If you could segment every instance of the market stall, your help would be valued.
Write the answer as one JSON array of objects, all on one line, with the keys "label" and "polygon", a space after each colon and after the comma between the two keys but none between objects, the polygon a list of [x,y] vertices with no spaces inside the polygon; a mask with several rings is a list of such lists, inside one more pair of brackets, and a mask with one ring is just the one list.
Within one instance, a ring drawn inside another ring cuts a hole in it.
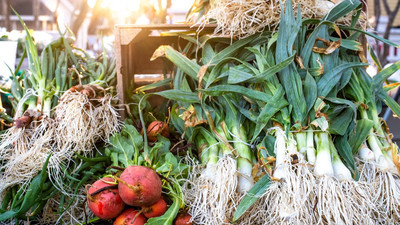
[{"label": "market stall", "polygon": [[[382,105],[388,105],[395,115],[400,115],[400,106],[386,93],[400,84],[387,82],[388,77],[400,69],[400,61],[384,69],[366,42],[365,34],[399,49],[396,44],[366,31],[368,25],[360,0],[346,0],[336,3],[328,1],[210,1],[197,0],[187,16],[195,25],[120,25],[115,28],[115,60],[104,52],[96,58],[75,47],[69,32],[45,47],[40,56],[26,26],[25,54],[29,61],[29,68],[18,77],[14,72],[10,92],[13,106],[12,125],[2,133],[0,145],[0,221],[5,223],[60,224],[177,224],[400,224],[400,168],[398,148],[386,123],[380,116]],[[379,72],[373,78],[367,72],[367,53],[372,59]]]}]

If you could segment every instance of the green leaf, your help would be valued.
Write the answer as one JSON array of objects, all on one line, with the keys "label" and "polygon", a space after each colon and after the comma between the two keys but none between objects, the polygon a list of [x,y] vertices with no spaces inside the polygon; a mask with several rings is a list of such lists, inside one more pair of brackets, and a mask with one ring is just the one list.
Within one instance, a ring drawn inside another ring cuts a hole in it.
[{"label": "green leaf", "polygon": [[232,57],[240,50],[246,45],[252,41],[256,38],[258,34],[257,34],[246,38],[244,38],[234,42],[234,43],[225,48],[221,51],[216,54],[213,58],[211,62],[211,66],[212,65],[218,64],[220,61],[224,60],[229,57]]},{"label": "green leaf", "polygon": [[366,31],[351,27],[343,26],[339,26],[340,29],[345,30],[350,30],[359,32],[372,37],[384,43],[392,46],[398,48],[400,48],[400,45],[397,44],[381,37],[372,33],[366,32]]},{"label": "green leaf", "polygon": [[372,47],[370,46],[372,45],[368,45],[368,51],[372,60],[377,67],[377,71],[381,71],[382,67],[381,63],[380,63],[379,59],[376,55]]},{"label": "green leaf", "polygon": [[[355,51],[360,51],[362,48],[362,44],[360,42],[353,40],[342,39],[341,41],[341,45],[340,46],[347,49]],[[337,41],[340,39],[338,38],[331,37],[329,38],[333,41]]]},{"label": "green leaf", "polygon": [[332,117],[328,114],[329,122],[329,131],[331,134],[335,134],[344,135],[350,123],[352,122],[355,115],[352,109],[348,108],[346,109],[345,109],[338,115],[336,115]]},{"label": "green leaf", "polygon": [[242,200],[239,204],[234,214],[233,221],[234,222],[238,220],[258,199],[262,196],[269,187],[271,183],[271,181],[269,175],[264,175],[250,190]]},{"label": "green leaf", "polygon": [[205,43],[202,48],[202,63],[205,65],[210,62],[211,62],[212,59],[215,55],[215,53],[211,45],[212,44],[206,43]]},{"label": "green leaf", "polygon": [[362,144],[366,139],[368,137],[369,133],[373,126],[373,121],[368,119],[359,119],[361,120],[357,120],[356,125],[354,131],[349,136],[349,144],[352,150],[352,153],[355,154],[359,151],[359,149]]},{"label": "green leaf", "polygon": [[171,82],[171,78],[169,78],[155,82],[154,83],[139,87],[134,91],[137,91],[142,92],[150,90],[156,88],[161,87],[167,85],[169,85]]},{"label": "green leaf", "polygon": [[8,220],[9,219],[13,218],[18,215],[18,212],[14,211],[7,211],[4,213],[0,214],[0,221]]},{"label": "green leaf", "polygon": [[400,107],[398,103],[382,89],[378,92],[378,94],[379,98],[383,100],[388,107],[395,113],[397,117],[400,117]]},{"label": "green leaf", "polygon": [[312,121],[311,124],[315,126],[315,127],[319,127],[321,129],[319,130],[326,131],[329,127],[328,122],[325,117],[321,117],[319,118],[318,118]]},{"label": "green leaf", "polygon": [[159,217],[155,217],[148,219],[146,225],[172,225],[173,222],[177,215],[179,211],[180,205],[182,201],[179,198],[175,197],[173,199],[173,203],[163,215]]},{"label": "green leaf", "polygon": [[336,84],[340,81],[342,72],[350,68],[357,67],[367,66],[369,64],[363,63],[342,63],[341,65],[337,66],[322,76],[322,78],[318,81],[317,85],[318,91],[318,97],[324,97],[328,95],[328,94]]},{"label": "green leaf", "polygon": [[399,61],[386,68],[382,70],[373,77],[373,79],[374,87],[377,88],[381,87],[382,83],[391,76],[391,75],[399,70],[400,70],[400,61]]},{"label": "green leaf", "polygon": [[[291,1],[286,1],[286,9],[284,12],[284,8],[281,4],[281,19],[280,28],[278,32],[278,37],[276,47],[276,62],[280,63],[286,59],[291,55],[295,54],[293,49],[296,38],[297,37],[301,27],[301,18],[300,11],[298,11],[298,17],[299,18],[295,19]],[[306,116],[307,111],[306,102],[303,91],[301,78],[293,62],[290,65],[282,70],[278,73],[279,79],[284,88],[286,93],[286,97],[288,101],[293,107],[293,117],[296,122],[302,122]]]},{"label": "green leaf", "polygon": [[169,46],[165,46],[165,54],[167,58],[179,68],[183,71],[193,79],[197,81],[198,81],[198,79],[197,75],[200,70],[200,66],[196,63]]},{"label": "green leaf", "polygon": [[110,138],[110,143],[111,145],[106,152],[106,155],[110,157],[114,165],[126,167],[130,165],[138,165],[138,158],[141,151],[143,147],[143,142],[142,135],[138,132],[134,126],[127,124],[125,124],[120,133],[116,134]]},{"label": "green leaf", "polygon": [[230,67],[229,69],[228,84],[235,84],[243,82],[253,77],[253,75],[252,71],[245,66],[243,65],[238,65],[236,66]]},{"label": "green leaf", "polygon": [[237,93],[256,100],[260,100],[266,102],[268,102],[272,97],[272,96],[266,93],[250,89],[242,86],[236,85],[218,85],[206,89],[200,90],[199,91],[207,95],[214,96],[220,96],[224,94],[225,93]]},{"label": "green leaf", "polygon": [[346,166],[351,172],[354,179],[357,180],[359,179],[358,170],[354,160],[354,158],[352,150],[347,140],[346,136],[337,136],[335,140],[335,146],[337,149],[339,154],[342,158],[344,163]]},{"label": "green leaf", "polygon": [[332,103],[338,104],[345,105],[350,108],[351,108],[352,112],[353,110],[354,115],[357,114],[357,106],[351,101],[345,99],[330,97],[323,99]]},{"label": "green leaf", "polygon": [[311,110],[314,105],[315,101],[317,97],[317,85],[313,77],[308,73],[306,73],[306,78],[304,82],[304,92],[307,108],[307,113]]},{"label": "green leaf", "polygon": [[345,0],[343,1],[342,1],[333,8],[330,11],[324,18],[323,20],[327,20],[333,22],[343,17],[352,11],[358,8],[359,7],[361,7],[361,2],[357,0]]},{"label": "green leaf", "polygon": [[265,81],[269,80],[268,79],[288,66],[293,62],[295,55],[294,53],[293,55],[287,58],[281,62],[268,68],[263,72],[259,74],[256,75],[256,76],[249,79],[248,82],[259,83]]},{"label": "green leaf", "polygon": [[284,91],[281,85],[279,88],[274,94],[273,98],[269,101],[267,103],[262,109],[257,119],[255,131],[253,135],[252,142],[258,137],[260,133],[264,128],[273,116],[283,108],[288,105],[288,103],[284,97]]},{"label": "green leaf", "polygon": [[198,103],[199,101],[198,95],[196,93],[192,92],[183,91],[179,90],[165,90],[167,91],[163,91],[155,93],[154,94],[162,96],[168,99],[170,99],[176,101],[190,103]]},{"label": "green leaf", "polygon": [[29,63],[29,67],[32,71],[36,79],[36,80],[40,80],[43,78],[41,72],[40,61],[36,46],[34,43],[32,36],[30,34],[29,30],[24,22],[18,13],[12,8],[14,12],[18,17],[20,22],[24,28],[26,35],[26,39],[25,44],[27,51],[28,59]]}]

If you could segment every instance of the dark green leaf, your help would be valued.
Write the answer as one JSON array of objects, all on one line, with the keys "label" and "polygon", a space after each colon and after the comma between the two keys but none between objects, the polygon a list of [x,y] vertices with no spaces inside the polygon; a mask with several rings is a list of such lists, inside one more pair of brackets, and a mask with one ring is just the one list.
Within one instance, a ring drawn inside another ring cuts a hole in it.
[{"label": "dark green leaf", "polygon": [[173,203],[163,215],[159,217],[155,217],[148,219],[146,225],[172,225],[174,220],[177,215],[179,211],[179,206],[181,201],[179,198],[175,197],[173,200]]},{"label": "dark green leaf", "polygon": [[171,78],[169,78],[155,82],[154,83],[139,87],[134,91],[137,91],[142,92],[150,90],[156,88],[161,87],[167,85],[169,85],[171,82]]},{"label": "dark green leaf", "polygon": [[229,68],[228,84],[235,84],[243,82],[252,78],[254,74],[253,75],[252,71],[245,66],[243,65],[239,65],[237,66],[233,66]]},{"label": "dark green leaf", "polygon": [[271,183],[271,181],[269,175],[264,175],[250,190],[242,200],[239,204],[234,214],[233,221],[234,222],[238,220],[258,199],[262,196],[269,187]]},{"label": "dark green leaf", "polygon": [[373,125],[373,121],[368,119],[359,119],[361,120],[357,120],[356,125],[354,131],[349,136],[349,144],[352,150],[352,153],[355,154],[359,151],[359,149],[362,144],[367,138],[371,129],[372,129]]},{"label": "dark green leaf", "polygon": [[357,166],[355,164],[354,158],[351,147],[347,141],[347,138],[344,136],[338,136],[335,140],[335,146],[337,149],[339,154],[342,158],[344,163],[346,166],[351,172],[354,179],[358,181],[359,177]]},{"label": "dark green leaf", "polygon": [[389,78],[392,74],[400,70],[400,61],[399,61],[386,68],[382,70],[373,77],[373,81],[375,88],[379,88],[385,80]]},{"label": "dark green leaf", "polygon": [[304,92],[307,108],[307,113],[309,112],[314,105],[315,101],[317,97],[317,86],[315,81],[313,77],[308,73],[306,73],[306,78],[304,82]]},{"label": "dark green leaf", "polygon": [[317,84],[318,92],[318,97],[324,97],[328,95],[328,94],[336,84],[340,81],[342,72],[350,68],[357,67],[367,66],[369,64],[361,63],[343,63],[324,74]]},{"label": "dark green leaf", "polygon": [[196,63],[169,46],[165,46],[165,53],[167,58],[179,68],[183,71],[193,79],[198,81],[198,79],[197,75],[200,69],[200,66]]},{"label": "dark green leaf", "polygon": [[378,93],[379,98],[383,100],[388,107],[392,110],[397,117],[400,117],[400,107],[399,105],[394,99],[381,89]]},{"label": "dark green leaf", "polygon": [[354,112],[352,109],[348,108],[344,110],[338,115],[333,116],[335,117],[330,117],[329,113],[328,115],[329,123],[329,130],[331,134],[335,134],[344,135],[348,127],[353,120],[355,116]]},{"label": "dark green leaf", "polygon": [[350,30],[359,32],[365,34],[374,38],[384,43],[392,46],[398,48],[400,47],[400,45],[397,44],[381,37],[372,33],[366,32],[366,31],[355,28],[343,26],[339,26],[340,29],[345,30]]},{"label": "dark green leaf", "polygon": [[193,92],[189,92],[177,90],[165,90],[167,91],[163,91],[155,93],[154,94],[162,96],[168,99],[170,99],[176,101],[190,103],[198,103],[199,101],[198,95],[197,94]]},{"label": "dark green leaf", "polygon": [[199,91],[207,95],[214,96],[220,96],[224,94],[225,93],[237,93],[256,100],[260,100],[266,102],[267,102],[273,97],[270,95],[265,93],[241,86],[235,85],[218,85],[206,89],[200,90]]}]

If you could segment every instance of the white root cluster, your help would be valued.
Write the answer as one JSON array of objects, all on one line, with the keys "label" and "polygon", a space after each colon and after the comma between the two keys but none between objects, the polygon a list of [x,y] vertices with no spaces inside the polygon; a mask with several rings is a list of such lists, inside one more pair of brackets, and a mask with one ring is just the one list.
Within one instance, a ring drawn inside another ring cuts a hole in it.
[{"label": "white root cluster", "polygon": [[[265,29],[271,30],[276,28],[280,21],[281,12],[280,1],[276,0],[269,1],[261,0],[213,0],[210,9],[206,16],[206,21],[217,20],[217,27],[214,33],[219,33],[233,37],[243,38],[262,31]],[[293,0],[293,4],[294,12],[297,13],[297,5],[299,4],[303,18],[323,18],[335,4],[326,0]],[[351,14],[340,21],[339,22],[343,24],[350,24],[351,18]],[[366,21],[364,18],[360,18],[360,24],[364,25]],[[286,0],[281,2],[285,5]]]},{"label": "white root cluster", "polygon": [[232,157],[227,155],[219,159],[216,165],[210,165],[205,168],[201,165],[194,162],[190,162],[193,168],[183,187],[183,192],[185,195],[185,203],[189,208],[189,213],[196,224],[218,225],[225,224],[229,224],[239,202],[241,197],[236,191],[238,184],[238,180],[236,168],[236,160]]},{"label": "white root cluster", "polygon": [[57,148],[50,160],[48,168],[52,178],[59,188],[66,193],[70,192],[67,184],[64,188],[63,179],[63,173],[60,164],[67,168],[71,159],[75,152],[85,156],[89,156],[93,154],[93,149],[97,141],[103,141],[107,142],[109,137],[118,131],[121,126],[118,113],[111,103],[112,97],[107,95],[97,101],[96,107],[90,103],[91,99],[79,92],[65,94],[55,109],[55,119],[57,123],[55,130],[54,141]]},{"label": "white root cluster", "polygon": [[43,119],[41,124],[36,127],[33,123],[26,128],[18,128],[12,127],[3,135],[0,147],[1,158],[5,160],[1,166],[0,181],[0,194],[7,189],[7,188],[17,184],[24,184],[28,182],[41,171],[44,163],[52,150],[51,142],[52,138],[51,133],[52,129],[52,121],[48,119]]},{"label": "white root cluster", "polygon": [[361,181],[369,184],[367,189],[367,193],[373,204],[377,210],[373,215],[374,221],[381,224],[400,224],[400,176],[389,171],[383,170],[379,165],[372,161],[364,161],[359,158],[357,162],[360,173],[360,179]]},{"label": "white root cluster", "polygon": [[111,105],[112,98],[109,94],[98,100],[96,106],[90,103],[91,100],[85,95],[78,92],[74,92],[64,96],[55,109],[55,116],[58,125],[56,129],[56,144],[65,148],[69,148],[80,153],[88,154],[92,152],[91,146],[92,148],[97,141],[107,141],[108,137],[117,132],[120,128],[119,117],[116,109]]},{"label": "white root cluster", "polygon": [[[281,141],[275,144],[276,156],[276,170],[272,176],[279,175],[280,180],[273,182],[259,201],[251,208],[245,223],[240,224],[246,224],[251,221],[256,221],[252,224],[375,224],[374,216],[377,212],[375,203],[371,200],[369,190],[369,184],[365,182],[357,182],[353,180],[340,180],[332,175],[317,175],[313,172],[314,168],[308,164],[302,154],[293,150],[293,146],[294,138],[286,137],[285,133],[279,128],[273,128],[276,136],[276,142]],[[278,153],[280,147],[284,154]],[[296,163],[292,162],[294,158],[298,161]]]},{"label": "white root cluster", "polygon": [[333,224],[374,224],[373,215],[375,208],[367,193],[367,183],[345,180],[338,180],[334,177],[323,176],[319,178],[316,184],[316,207],[315,211],[316,215],[316,219],[315,224],[326,224],[324,223]]},{"label": "white root cluster", "polygon": [[287,138],[283,130],[279,127],[275,127],[270,130],[274,130],[277,140],[275,144],[276,156],[276,169],[272,177],[280,181],[274,181],[254,207],[254,212],[249,213],[254,215],[252,219],[259,224],[273,224],[277,223],[284,224],[311,224],[315,221],[312,207],[305,206],[315,205],[314,191],[316,180],[312,172],[312,167],[306,161],[303,155],[296,150],[296,142],[292,137]]},{"label": "white root cluster", "polygon": [[0,193],[4,192],[7,188],[14,185],[27,183],[36,175],[40,172],[44,164],[50,153],[52,154],[49,161],[48,168],[51,180],[56,183],[60,190],[66,193],[72,191],[67,189],[68,185],[64,185],[62,181],[64,177],[61,167],[63,165],[67,167],[74,156],[74,152],[87,156],[92,154],[97,141],[107,141],[110,136],[119,130],[120,126],[118,113],[111,103],[112,97],[108,95],[100,99],[96,99],[97,103],[94,107],[86,95],[79,93],[66,92],[63,99],[55,110],[56,117],[53,119],[44,117],[39,121],[34,121],[25,128],[19,128],[13,127],[8,130],[2,135],[0,145],[0,157],[3,161],[0,167]]}]

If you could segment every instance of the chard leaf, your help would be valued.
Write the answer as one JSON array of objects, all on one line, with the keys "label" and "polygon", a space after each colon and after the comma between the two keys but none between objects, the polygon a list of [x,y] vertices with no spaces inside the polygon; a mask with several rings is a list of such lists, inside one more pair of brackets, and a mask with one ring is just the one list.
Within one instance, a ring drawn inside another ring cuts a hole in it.
[{"label": "chard leaf", "polygon": [[173,197],[173,203],[163,215],[159,217],[155,217],[148,219],[146,225],[172,225],[174,220],[177,215],[179,211],[180,205],[182,201],[182,200],[177,197]]},{"label": "chard leaf", "polygon": [[106,149],[106,155],[110,157],[113,163],[113,165],[117,166],[126,167],[130,165],[138,165],[138,158],[141,151],[143,147],[143,140],[142,135],[138,132],[134,126],[127,124],[125,124],[120,133],[116,133],[115,135],[110,138],[110,142],[111,146]]}]

